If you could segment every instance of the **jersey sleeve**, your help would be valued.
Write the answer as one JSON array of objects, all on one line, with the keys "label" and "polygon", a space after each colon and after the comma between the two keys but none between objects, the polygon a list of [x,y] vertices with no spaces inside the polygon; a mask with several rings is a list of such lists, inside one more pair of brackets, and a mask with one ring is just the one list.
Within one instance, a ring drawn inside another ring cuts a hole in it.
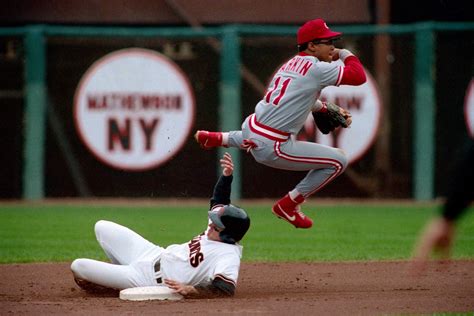
[{"label": "jersey sleeve", "polygon": [[210,204],[210,208],[211,210],[217,206],[220,205],[227,205],[230,203],[231,187],[233,177],[232,175],[228,176],[221,175],[218,180],[214,188],[213,192],[213,196],[211,197]]},{"label": "jersey sleeve", "polygon": [[236,286],[234,284],[230,283],[227,282],[222,279],[218,278],[215,278],[212,282],[212,286],[218,291],[220,295],[225,296],[233,296],[235,293]]},{"label": "jersey sleeve", "polygon": [[352,55],[347,57],[344,61],[344,65],[342,68],[342,75],[340,81],[337,85],[341,84],[348,85],[353,85],[355,86],[360,85],[366,82],[366,75],[362,64],[357,57]]},{"label": "jersey sleeve", "polygon": [[320,81],[321,88],[329,86],[338,86],[340,83],[344,72],[342,68],[345,68],[338,63],[318,62],[315,68],[315,75],[318,81]]},{"label": "jersey sleeve", "polygon": [[194,286],[198,292],[198,296],[210,298],[228,296],[233,296],[235,293],[235,285],[225,282],[218,278],[215,278],[210,284],[204,285],[200,285]]},{"label": "jersey sleeve", "polygon": [[240,258],[237,256],[232,256],[224,256],[220,258],[216,265],[214,270],[213,283],[217,282],[225,284],[229,287],[236,288],[239,273],[240,265]]},{"label": "jersey sleeve", "polygon": [[357,57],[352,55],[347,57],[344,61],[344,65],[340,62],[334,62],[330,63],[324,62],[318,62],[316,65],[316,77],[321,83],[322,88],[329,86],[349,85],[353,85],[355,86],[360,85],[366,82],[366,75],[363,66]]}]

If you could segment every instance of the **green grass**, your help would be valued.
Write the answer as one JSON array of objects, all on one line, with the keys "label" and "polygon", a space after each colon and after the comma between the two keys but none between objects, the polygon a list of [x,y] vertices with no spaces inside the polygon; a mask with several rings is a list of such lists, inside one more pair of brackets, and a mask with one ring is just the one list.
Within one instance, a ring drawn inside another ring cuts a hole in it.
[{"label": "green grass", "polygon": [[[339,261],[407,259],[410,255],[415,241],[425,222],[436,213],[437,207],[416,205],[390,206],[364,205],[360,204],[335,206],[304,204],[304,211],[315,220],[314,228],[307,230],[298,230],[272,215],[268,206],[242,204],[252,218],[252,225],[244,241],[244,261]],[[0,263],[70,261],[78,257],[106,259],[95,239],[93,228],[95,222],[100,219],[115,221],[132,229],[151,241],[162,246],[185,242],[204,230],[207,224],[205,204],[193,206],[101,206],[33,205],[22,204],[0,206]],[[457,237],[453,254],[454,258],[474,258],[474,213],[472,209],[460,220],[457,230]]]}]

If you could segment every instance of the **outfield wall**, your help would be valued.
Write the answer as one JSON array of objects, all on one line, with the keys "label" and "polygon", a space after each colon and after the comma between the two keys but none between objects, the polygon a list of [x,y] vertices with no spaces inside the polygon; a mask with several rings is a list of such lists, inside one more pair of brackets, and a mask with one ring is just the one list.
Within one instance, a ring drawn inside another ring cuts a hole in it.
[{"label": "outfield wall", "polygon": [[[195,30],[188,28],[76,27],[36,25],[16,28],[0,28],[0,43],[3,48],[0,63],[0,104],[2,108],[2,170],[0,198],[17,198],[34,199],[61,197],[207,197],[217,175],[218,151],[202,151],[193,141],[192,134],[195,129],[237,129],[261,97],[274,70],[295,53],[294,37],[297,27],[233,25]],[[317,194],[324,197],[407,198],[427,200],[443,195],[453,156],[469,135],[467,116],[472,115],[472,108],[465,107],[473,71],[472,46],[474,23],[422,23],[409,25],[333,27],[346,34],[340,44],[355,51],[375,81],[375,90],[381,106],[381,115],[374,139],[339,179]],[[131,47],[155,51],[167,56],[184,74],[189,81],[195,102],[195,109],[191,126],[184,143],[174,155],[158,166],[144,170],[132,171],[110,166],[94,154],[81,138],[74,121],[74,99],[82,79],[93,64],[108,54]],[[283,194],[303,177],[304,173],[280,171],[257,165],[249,155],[232,151],[237,164],[234,197],[251,198],[271,198]],[[319,140],[312,130],[304,130],[298,137],[309,140]],[[345,106],[355,106],[350,110],[358,112],[357,104],[346,102]]]}]

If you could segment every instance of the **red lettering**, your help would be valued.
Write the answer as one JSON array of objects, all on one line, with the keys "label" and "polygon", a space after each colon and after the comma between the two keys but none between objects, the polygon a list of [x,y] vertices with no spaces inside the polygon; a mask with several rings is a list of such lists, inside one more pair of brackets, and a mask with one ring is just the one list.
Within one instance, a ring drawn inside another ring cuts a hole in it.
[{"label": "red lettering", "polygon": [[[352,96],[336,95],[333,101],[332,102],[338,105],[343,108],[350,110],[361,110],[361,108],[363,101],[363,96],[353,95]],[[321,97],[320,100],[324,102],[328,101],[326,97]]]},{"label": "red lettering", "polygon": [[108,118],[108,150],[111,151],[115,150],[115,144],[119,144],[124,150],[130,150],[131,146],[131,121],[129,118],[125,119],[123,126],[120,126],[119,122],[113,118]]},{"label": "red lettering", "polygon": [[288,64],[287,68],[284,70],[288,71],[292,71],[292,69],[294,69],[295,62],[295,58],[293,58],[293,60],[292,58]]},{"label": "red lettering", "polygon": [[310,68],[312,67],[313,63],[309,61],[305,61],[307,62],[303,65],[302,66],[299,72],[301,75],[305,76]]},{"label": "red lettering", "polygon": [[133,109],[134,101],[134,99],[132,95],[128,95],[122,96],[118,95],[117,98],[118,96],[120,102],[121,108],[126,109]]},{"label": "red lettering", "polygon": [[277,77],[274,83],[274,84],[273,88],[269,91],[268,92],[265,97],[265,100],[268,104],[270,101],[271,96],[273,93],[277,88],[281,79],[281,77]]},{"label": "red lettering", "polygon": [[175,109],[180,110],[181,110],[182,104],[182,99],[181,95],[176,95],[174,99],[175,99]]},{"label": "red lettering", "polygon": [[279,94],[275,99],[273,102],[274,105],[277,106],[284,95],[289,84],[291,80],[291,78],[288,78],[283,82],[281,90]]},{"label": "red lettering", "polygon": [[182,95],[177,94],[175,95],[160,95],[133,93],[125,94],[127,93],[109,93],[111,94],[93,95],[87,95],[87,107],[91,110],[96,110],[100,109],[137,111],[142,110],[158,110],[162,109],[167,110],[182,110]]},{"label": "red lettering", "polygon": [[353,97],[348,100],[347,101],[346,108],[350,110],[354,109],[356,110],[360,110],[362,102],[363,102],[362,97],[353,96]]},{"label": "red lettering", "polygon": [[145,137],[145,149],[146,151],[150,151],[152,150],[153,142],[153,137],[155,134],[155,130],[158,124],[159,120],[158,118],[153,119],[151,122],[147,123],[144,119],[140,118],[139,121],[140,126]]},{"label": "red lettering", "polygon": [[293,62],[292,66],[289,70],[293,72],[295,72],[298,67],[298,66],[301,61],[301,59],[295,58],[294,62]]},{"label": "red lettering", "polygon": [[280,71],[284,71],[287,65],[287,63],[286,63],[284,64],[283,64],[279,70]]},{"label": "red lettering", "polygon": [[87,104],[88,108],[93,110],[98,109],[106,108],[107,106],[106,98],[102,96],[103,97],[99,96],[89,95],[87,97]]},{"label": "red lettering", "polygon": [[153,99],[151,96],[147,95],[141,95],[141,101],[142,107],[143,109],[147,109],[151,107]]}]

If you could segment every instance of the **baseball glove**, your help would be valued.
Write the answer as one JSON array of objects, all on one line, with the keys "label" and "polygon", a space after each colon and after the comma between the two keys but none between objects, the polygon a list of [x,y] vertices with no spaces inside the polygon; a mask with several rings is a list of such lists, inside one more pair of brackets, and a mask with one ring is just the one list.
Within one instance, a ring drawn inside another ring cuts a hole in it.
[{"label": "baseball glove", "polygon": [[323,134],[327,134],[333,131],[340,126],[346,128],[350,125],[351,121],[348,119],[351,117],[349,113],[335,104],[328,102],[323,102],[323,109],[318,112],[312,112],[313,118],[315,123],[318,128]]}]

